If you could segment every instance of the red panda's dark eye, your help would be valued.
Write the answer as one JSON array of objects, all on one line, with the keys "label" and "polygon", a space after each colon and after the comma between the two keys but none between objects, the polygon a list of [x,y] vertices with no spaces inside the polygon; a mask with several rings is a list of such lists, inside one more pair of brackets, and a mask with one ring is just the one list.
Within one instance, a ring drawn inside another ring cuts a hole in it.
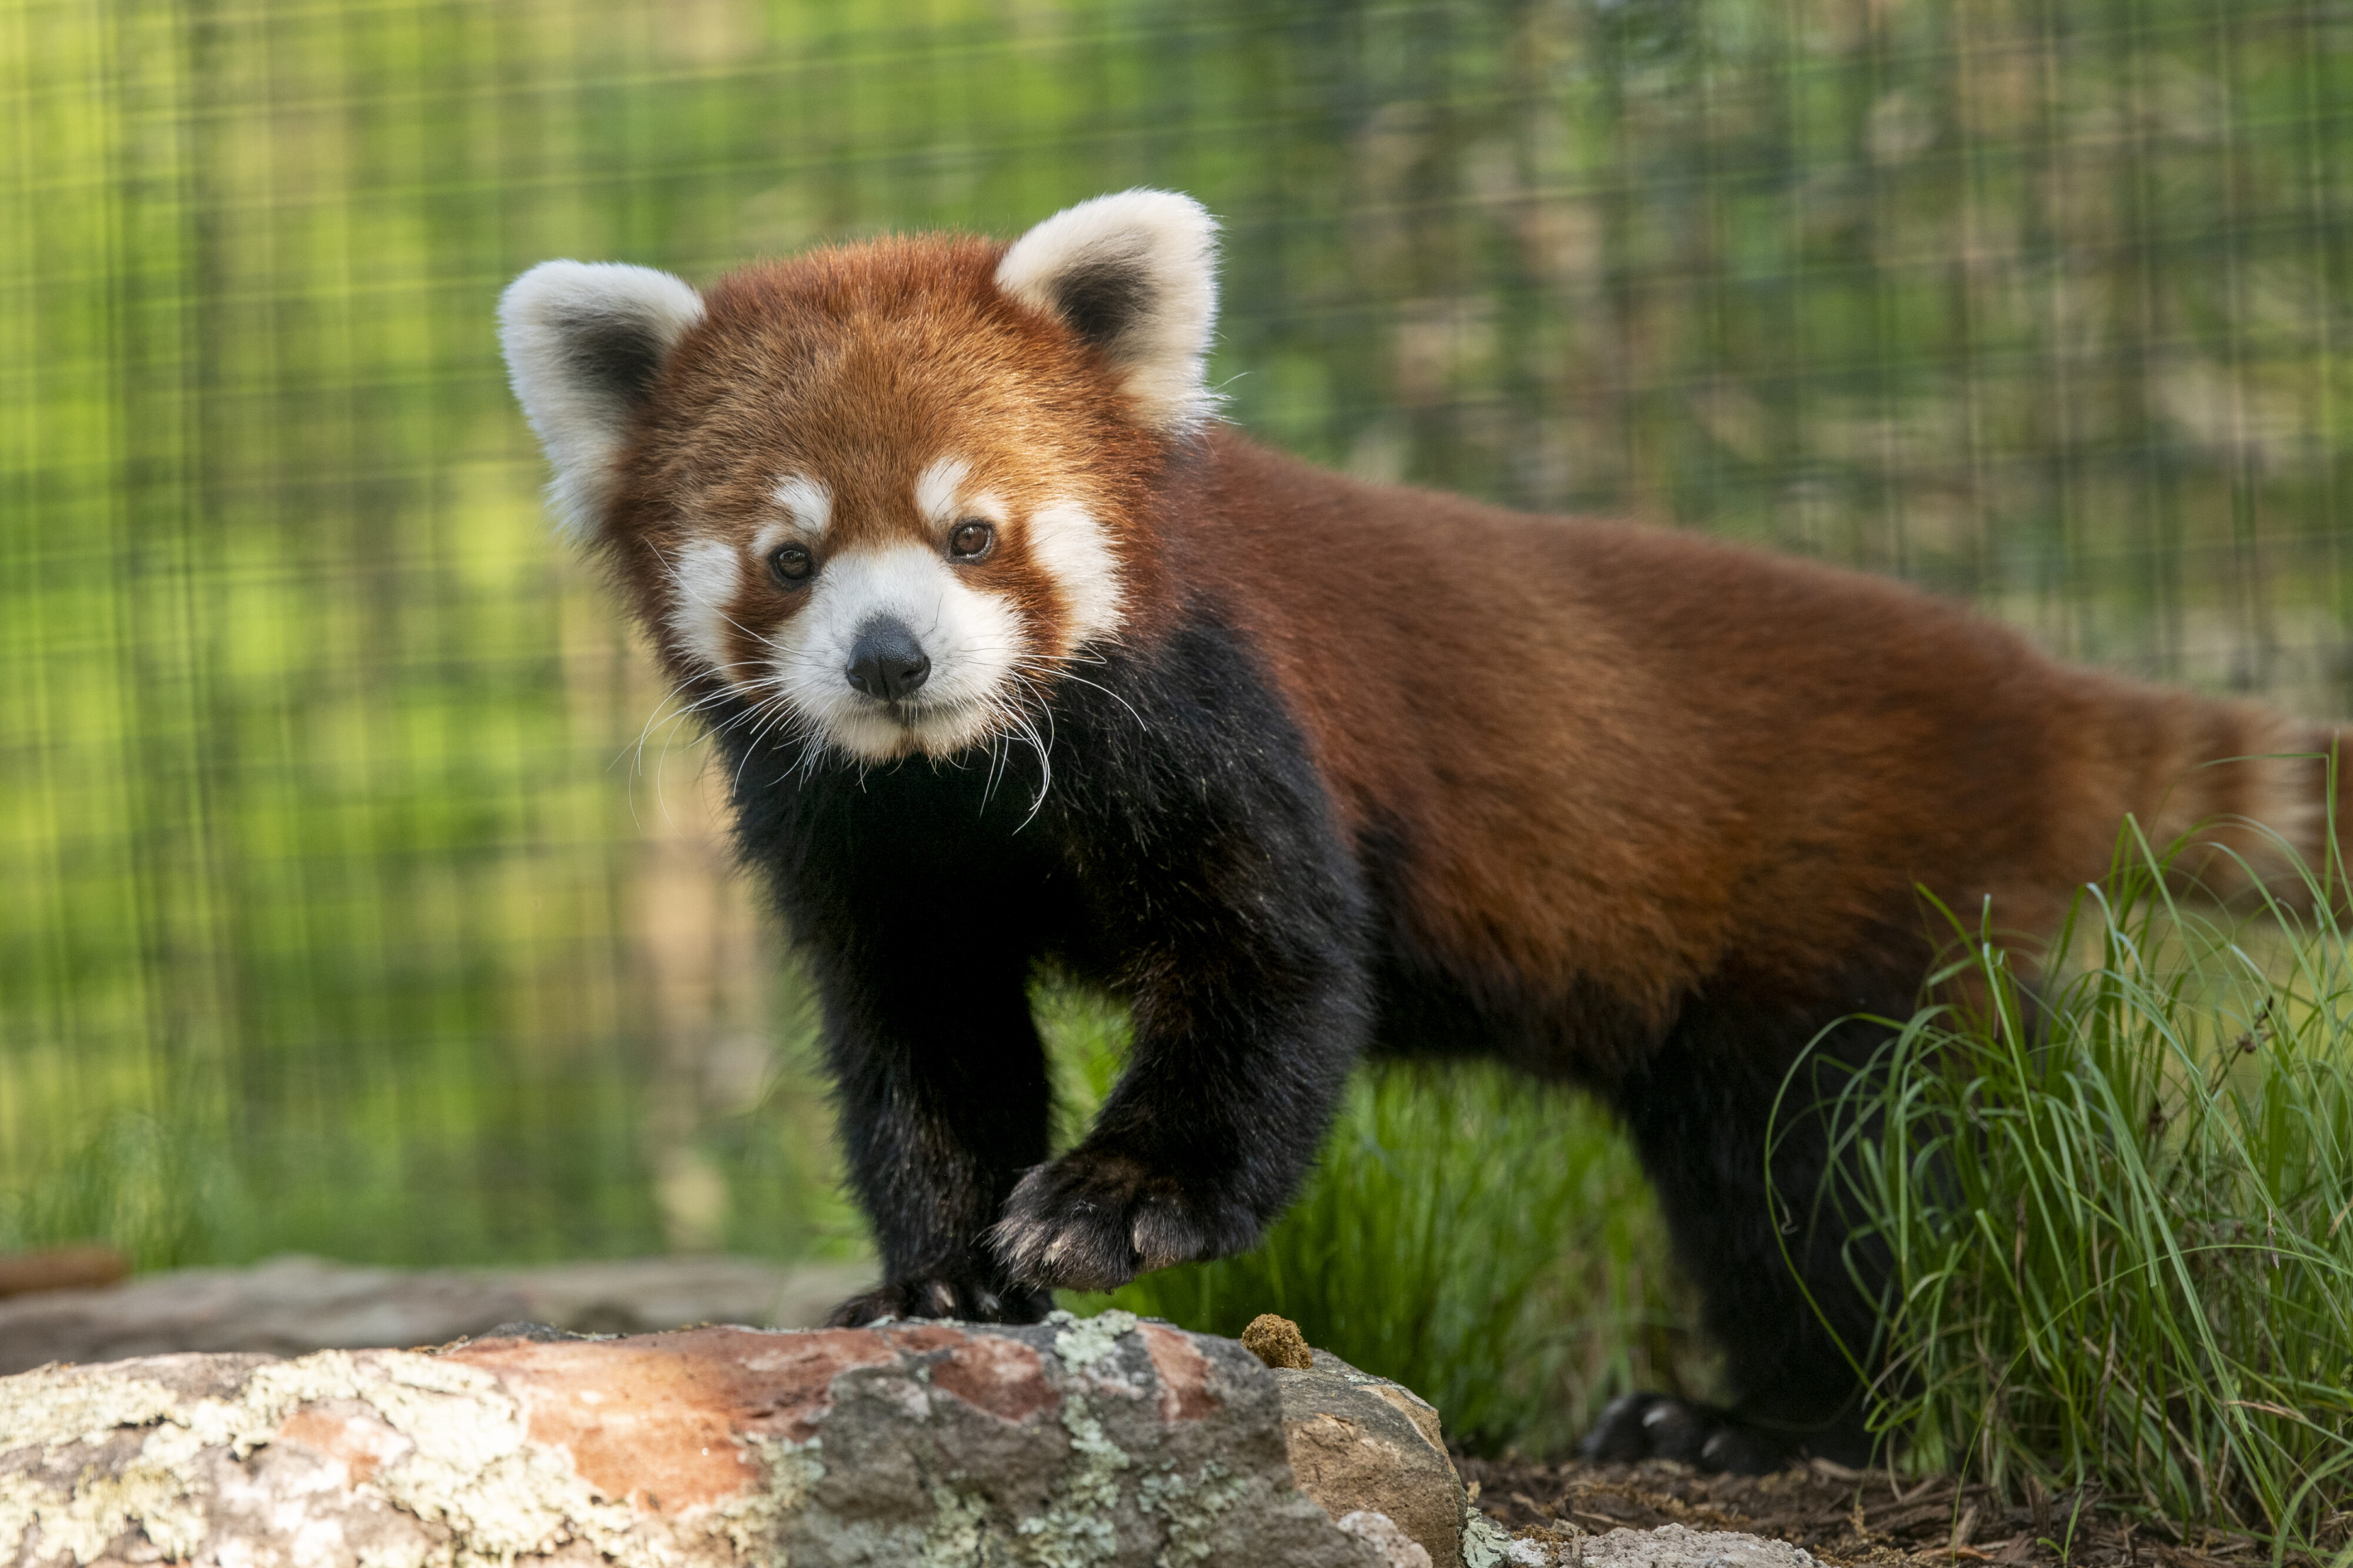
[{"label": "red panda's dark eye", "polygon": [[959,523],[950,535],[949,546],[952,555],[967,560],[976,559],[987,553],[993,543],[993,528],[985,521],[968,519]]},{"label": "red panda's dark eye", "polygon": [[772,572],[780,583],[789,585],[797,584],[807,579],[814,570],[815,563],[810,551],[804,545],[790,543],[780,547],[768,557]]}]

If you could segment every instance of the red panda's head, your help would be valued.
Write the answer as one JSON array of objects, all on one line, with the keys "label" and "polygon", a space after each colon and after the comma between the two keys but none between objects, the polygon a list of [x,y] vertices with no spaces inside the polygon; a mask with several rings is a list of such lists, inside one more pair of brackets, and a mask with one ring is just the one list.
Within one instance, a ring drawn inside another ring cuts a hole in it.
[{"label": "red panda's head", "polygon": [[1118,636],[1149,566],[1140,533],[1151,475],[1209,413],[1202,366],[1214,319],[1213,220],[1189,197],[1134,190],[1066,209],[1012,244],[930,236],[846,247],[739,270],[701,294],[670,275],[632,266],[548,261],[514,281],[501,302],[502,342],[515,390],[556,472],[551,496],[562,531],[610,553],[674,675],[691,689],[729,688],[753,714],[863,761],[950,755],[1019,729],[1030,700],[1085,646]]}]

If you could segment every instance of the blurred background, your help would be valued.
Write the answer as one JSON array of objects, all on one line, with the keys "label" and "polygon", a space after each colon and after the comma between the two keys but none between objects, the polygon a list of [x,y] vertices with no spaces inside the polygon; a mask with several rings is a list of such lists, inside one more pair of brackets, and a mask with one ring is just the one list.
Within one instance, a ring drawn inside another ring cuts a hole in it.
[{"label": "blurred background", "polygon": [[[698,748],[595,581],[545,536],[540,458],[502,382],[491,311],[505,280],[546,257],[641,261],[701,281],[742,260],[895,229],[949,226],[1010,235],[1072,200],[1142,183],[1190,190],[1224,220],[1226,309],[1213,375],[1241,426],[1321,462],[1540,509],[1617,512],[1892,573],[1975,603],[2068,656],[2334,715],[2353,711],[2353,7],[2340,0],[1521,0],[1476,5],[1293,0],[0,0],[0,1247],[101,1236],[155,1268],[304,1249],[364,1262],[467,1263],[724,1249],[785,1258],[859,1254],[860,1230],[839,1198],[802,993],[723,852]],[[1077,1099],[1116,1046],[1117,1018],[1056,1004]]]}]

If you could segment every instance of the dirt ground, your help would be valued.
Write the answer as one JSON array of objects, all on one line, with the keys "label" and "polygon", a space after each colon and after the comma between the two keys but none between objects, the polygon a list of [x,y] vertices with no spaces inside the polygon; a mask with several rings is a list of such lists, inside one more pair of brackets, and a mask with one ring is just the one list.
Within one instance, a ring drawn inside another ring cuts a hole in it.
[{"label": "dirt ground", "polygon": [[[1892,1568],[1933,1563],[1943,1568],[1989,1563],[2009,1568],[2253,1568],[2269,1561],[2269,1551],[2250,1538],[2195,1528],[2183,1531],[2153,1526],[2101,1507],[2097,1497],[2059,1493],[2025,1505],[2004,1503],[1982,1485],[1957,1486],[1947,1477],[1897,1482],[1883,1472],[1858,1472],[1823,1462],[1767,1477],[1708,1476],[1670,1460],[1633,1464],[1551,1464],[1457,1458],[1481,1510],[1512,1531],[1568,1524],[1597,1534],[1622,1527],[1647,1529],[1677,1522],[1694,1530],[1731,1530],[1778,1539],[1803,1547],[1833,1568]],[[2353,1511],[2338,1519],[2339,1529],[2353,1528]]]}]

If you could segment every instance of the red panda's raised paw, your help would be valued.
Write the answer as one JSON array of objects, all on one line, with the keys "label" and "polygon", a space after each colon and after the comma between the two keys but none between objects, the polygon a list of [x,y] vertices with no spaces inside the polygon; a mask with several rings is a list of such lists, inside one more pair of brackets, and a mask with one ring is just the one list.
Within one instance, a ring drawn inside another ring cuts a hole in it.
[{"label": "red panda's raised paw", "polygon": [[988,1233],[988,1244],[1012,1278],[1037,1288],[1111,1290],[1143,1273],[1175,1264],[1231,1255],[1255,1245],[1262,1225],[1259,1217],[1240,1203],[1202,1198],[1186,1191],[1176,1178],[1153,1173],[1144,1161],[1109,1150],[1081,1149],[1027,1173],[1006,1203],[1004,1216]]}]

